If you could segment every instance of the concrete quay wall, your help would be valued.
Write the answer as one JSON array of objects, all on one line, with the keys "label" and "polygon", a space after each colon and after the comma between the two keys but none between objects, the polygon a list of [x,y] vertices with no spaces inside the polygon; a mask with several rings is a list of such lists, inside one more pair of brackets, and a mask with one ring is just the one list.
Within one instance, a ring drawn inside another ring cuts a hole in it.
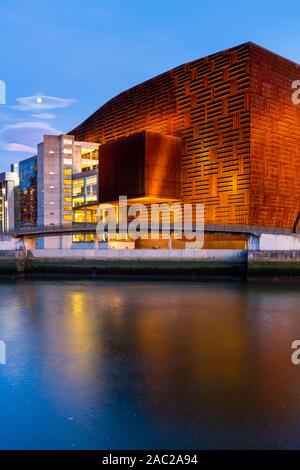
[{"label": "concrete quay wall", "polygon": [[281,277],[290,278],[300,278],[300,251],[296,250],[292,251],[288,250],[284,251],[268,250],[263,251],[249,251],[247,256],[248,260],[247,267],[248,279],[260,279],[265,277],[268,278],[283,278]]},{"label": "concrete quay wall", "polygon": [[267,250],[263,251],[229,250],[94,250],[62,250],[48,249],[46,250],[22,251],[4,250],[0,251],[0,275],[13,274],[38,276],[59,275],[104,277],[109,276],[115,277],[132,276],[136,279],[140,276],[160,277],[201,278],[208,276],[223,278],[228,276],[236,278],[260,279],[264,278],[289,278],[300,279],[300,251],[285,251]]},{"label": "concrete quay wall", "polygon": [[43,275],[59,273],[64,273],[68,275],[90,275],[98,277],[132,277],[136,279],[140,277],[175,278],[185,279],[211,276],[224,278],[228,276],[239,278],[245,276],[245,270],[247,262],[247,252],[243,250],[153,250],[57,250],[35,250],[26,262],[26,272],[33,275],[39,274]]}]

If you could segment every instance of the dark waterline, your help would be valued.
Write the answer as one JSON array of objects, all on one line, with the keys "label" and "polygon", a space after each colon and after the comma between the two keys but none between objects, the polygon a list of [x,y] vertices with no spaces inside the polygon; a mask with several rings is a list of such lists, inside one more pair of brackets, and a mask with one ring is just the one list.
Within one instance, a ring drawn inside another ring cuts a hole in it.
[{"label": "dark waterline", "polygon": [[0,448],[5,449],[214,449],[275,449],[300,448],[300,366],[293,366],[290,361],[292,340],[300,339],[300,285],[257,285],[242,283],[181,283],[73,281],[25,281],[0,284],[0,339],[6,340],[8,364],[0,367]]}]

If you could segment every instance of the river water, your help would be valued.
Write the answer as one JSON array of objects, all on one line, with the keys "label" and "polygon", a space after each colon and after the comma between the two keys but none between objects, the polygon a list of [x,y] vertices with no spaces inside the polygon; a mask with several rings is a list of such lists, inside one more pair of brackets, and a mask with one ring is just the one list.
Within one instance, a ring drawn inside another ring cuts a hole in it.
[{"label": "river water", "polygon": [[291,343],[300,337],[300,287],[296,285],[229,283],[112,282],[51,280],[37,281],[0,282],[0,339],[6,341],[7,365],[0,365],[0,449],[261,449],[300,448],[300,366],[291,364]]}]

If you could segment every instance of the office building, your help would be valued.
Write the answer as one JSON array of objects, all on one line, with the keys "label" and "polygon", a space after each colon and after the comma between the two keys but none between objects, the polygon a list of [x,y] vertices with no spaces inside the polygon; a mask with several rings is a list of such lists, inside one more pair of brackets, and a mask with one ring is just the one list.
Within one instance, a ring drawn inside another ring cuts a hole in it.
[{"label": "office building", "polygon": [[10,172],[6,172],[0,173],[0,232],[6,232],[13,231],[15,227],[15,190],[19,184],[18,165],[12,163]]},{"label": "office building", "polygon": [[[38,145],[37,167],[38,171],[37,185],[38,191],[38,225],[71,225],[74,219],[73,202],[73,175],[79,173],[86,174],[96,170],[99,161],[98,152],[99,144],[80,142],[76,142],[72,136],[64,135],[45,135],[43,142]],[[72,236],[55,237],[39,239],[38,244],[38,248],[59,248],[70,247],[72,243]]]}]

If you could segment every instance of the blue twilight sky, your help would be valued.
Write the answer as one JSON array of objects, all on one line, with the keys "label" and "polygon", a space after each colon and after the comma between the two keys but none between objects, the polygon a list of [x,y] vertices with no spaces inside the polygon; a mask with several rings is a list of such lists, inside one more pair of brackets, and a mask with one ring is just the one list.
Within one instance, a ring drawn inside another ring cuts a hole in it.
[{"label": "blue twilight sky", "polygon": [[[69,131],[114,95],[136,84],[183,63],[250,40],[300,63],[300,11],[297,2],[289,0],[254,0],[250,1],[222,0],[209,1],[197,0],[6,0],[0,0],[0,80],[5,81],[7,89],[6,105],[0,104],[0,171],[9,169],[9,164],[32,155],[43,134]],[[37,103],[37,97],[42,97],[41,103]]]}]

